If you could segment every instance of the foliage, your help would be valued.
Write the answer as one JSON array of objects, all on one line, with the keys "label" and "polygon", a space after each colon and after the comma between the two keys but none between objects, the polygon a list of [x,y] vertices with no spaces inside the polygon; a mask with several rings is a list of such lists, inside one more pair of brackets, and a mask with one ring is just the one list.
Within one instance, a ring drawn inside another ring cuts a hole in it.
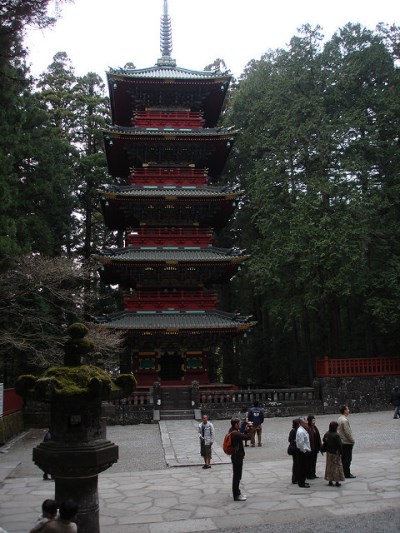
[{"label": "foliage", "polygon": [[[55,181],[63,159],[60,155],[61,148],[47,129],[46,117],[37,106],[34,98],[31,93],[31,83],[25,63],[26,52],[23,46],[24,29],[29,26],[43,28],[53,24],[55,19],[47,15],[48,0],[9,0],[1,3],[0,10],[0,191],[2,199],[0,207],[0,271],[9,267],[18,254],[27,252],[36,247],[31,245],[32,234],[37,233],[37,227],[44,223],[43,232],[43,247],[57,248],[55,232],[49,224],[47,218],[51,209],[58,205],[51,201],[47,204],[47,209],[42,205],[39,209],[40,213],[35,212],[35,205],[30,205],[30,196],[33,182],[40,188],[42,175],[46,175],[46,193],[42,201],[47,202],[49,194],[55,201],[58,187],[54,186],[54,196],[51,187],[51,180]],[[61,171],[58,178],[61,182],[66,171]],[[38,197],[34,195],[33,202]]]},{"label": "foliage", "polygon": [[[2,320],[0,327],[0,371],[5,382],[12,381],[15,376],[30,369],[37,371],[52,364],[59,364],[63,359],[64,332],[67,326],[82,317],[84,296],[83,287],[90,272],[88,268],[81,267],[63,256],[51,259],[37,255],[21,257],[14,268],[7,271],[0,279],[0,309]],[[86,363],[98,362],[100,352],[103,359],[107,361],[107,366],[112,370],[117,364],[123,341],[122,335],[117,333],[111,334],[95,325],[87,324],[89,343],[96,354],[85,356]]]},{"label": "foliage", "polygon": [[399,351],[395,333],[400,324],[399,167],[398,133],[399,129],[399,76],[393,44],[398,36],[398,28],[381,26],[374,32],[349,23],[324,44],[320,28],[303,27],[299,35],[293,37],[287,50],[268,51],[259,61],[253,61],[248,65],[235,94],[230,119],[242,132],[236,145],[233,163],[235,178],[249,194],[237,217],[237,227],[243,227],[243,237],[253,256],[242,283],[251,284],[263,325],[257,332],[264,346],[262,358],[268,361],[264,382],[280,378],[276,375],[277,361],[290,363],[290,382],[312,380],[314,358],[326,354],[333,356],[390,355]]}]

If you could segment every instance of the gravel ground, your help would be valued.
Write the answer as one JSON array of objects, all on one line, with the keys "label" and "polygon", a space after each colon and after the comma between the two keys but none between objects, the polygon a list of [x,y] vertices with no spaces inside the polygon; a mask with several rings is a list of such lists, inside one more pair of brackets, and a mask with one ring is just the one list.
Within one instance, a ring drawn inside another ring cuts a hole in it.
[{"label": "gravel ground", "polygon": [[112,474],[116,473],[166,469],[167,468],[164,456],[164,451],[162,446],[160,432],[158,424],[141,424],[130,426],[109,426],[107,429],[107,438],[119,446],[119,461],[107,470],[107,474]]},{"label": "gravel ground", "polygon": [[[130,472],[167,469],[158,424],[141,424],[129,426],[108,426],[107,431],[107,438],[119,446],[119,461],[106,471],[110,473]],[[350,415],[351,426],[356,439],[353,459],[356,463],[357,451],[366,451],[370,448],[381,449],[385,454],[390,450],[400,450],[400,420],[393,420],[391,411],[355,414]],[[291,427],[291,418],[287,417],[266,419],[263,426],[263,448],[246,448],[246,462],[254,462],[262,460],[280,460],[286,453],[287,437]],[[32,448],[38,444],[42,439],[46,430],[38,429],[33,429],[18,437],[0,449],[0,456],[6,454],[10,457],[17,458],[21,463],[17,468],[12,477],[25,477],[41,475],[41,472],[32,461]],[[229,427],[229,420],[215,420],[216,440],[220,446]],[[330,421],[336,419],[338,415],[318,415],[317,424],[322,435],[327,429]]]}]

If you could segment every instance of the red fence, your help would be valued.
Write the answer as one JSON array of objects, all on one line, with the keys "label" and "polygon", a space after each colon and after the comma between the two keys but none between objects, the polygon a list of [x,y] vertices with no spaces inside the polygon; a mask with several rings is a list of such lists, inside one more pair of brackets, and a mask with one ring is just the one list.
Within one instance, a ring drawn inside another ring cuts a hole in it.
[{"label": "red fence", "polygon": [[11,388],[11,389],[4,389],[3,410],[3,415],[8,415],[12,413],[16,412],[22,409],[23,403],[23,399],[15,393],[15,389]]},{"label": "red fence", "polygon": [[316,361],[316,371],[317,377],[329,377],[374,376],[393,375],[400,374],[400,358],[362,358],[340,359],[330,359],[326,357]]}]

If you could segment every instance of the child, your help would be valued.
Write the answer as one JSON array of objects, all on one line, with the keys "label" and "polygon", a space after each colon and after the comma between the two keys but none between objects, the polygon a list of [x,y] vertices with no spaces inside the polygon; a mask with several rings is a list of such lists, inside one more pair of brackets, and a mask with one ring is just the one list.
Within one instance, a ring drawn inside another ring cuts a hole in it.
[{"label": "child", "polygon": [[54,499],[46,499],[42,504],[42,513],[37,520],[35,525],[30,531],[30,533],[35,533],[41,530],[45,524],[52,520],[54,520],[57,516],[57,505]]}]

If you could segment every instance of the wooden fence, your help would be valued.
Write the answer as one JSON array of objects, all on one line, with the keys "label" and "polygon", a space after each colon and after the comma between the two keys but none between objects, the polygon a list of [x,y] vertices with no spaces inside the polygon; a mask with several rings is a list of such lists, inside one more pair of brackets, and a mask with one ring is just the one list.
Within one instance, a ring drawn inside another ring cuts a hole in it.
[{"label": "wooden fence", "polygon": [[318,378],[329,377],[356,377],[393,375],[400,374],[400,358],[388,358],[384,357],[366,358],[332,359],[326,358],[317,360],[316,365],[316,373]]}]

